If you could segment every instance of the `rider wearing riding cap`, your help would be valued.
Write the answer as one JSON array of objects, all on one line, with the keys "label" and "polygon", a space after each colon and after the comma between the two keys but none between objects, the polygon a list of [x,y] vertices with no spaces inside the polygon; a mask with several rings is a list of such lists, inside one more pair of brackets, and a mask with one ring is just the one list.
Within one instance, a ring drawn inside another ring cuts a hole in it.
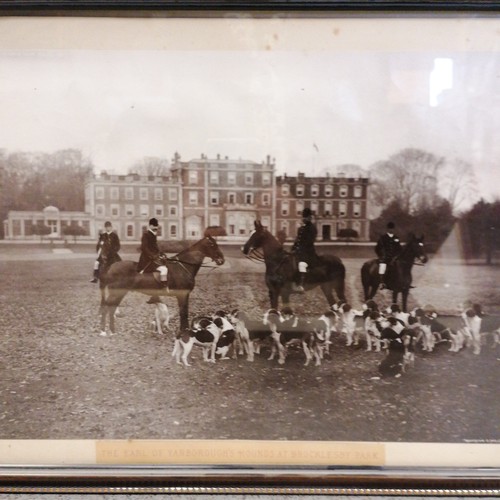
[{"label": "rider wearing riding cap", "polygon": [[387,268],[387,264],[391,263],[401,252],[402,248],[399,238],[394,231],[396,225],[392,222],[387,223],[387,232],[380,237],[375,247],[375,251],[379,259],[379,271],[380,285],[381,289],[386,288],[385,279],[385,273]]},{"label": "rider wearing riding cap", "polygon": [[106,231],[100,233],[96,247],[97,257],[94,265],[93,278],[89,281],[92,283],[97,283],[99,278],[100,271],[107,270],[112,264],[122,260],[118,254],[120,247],[120,241],[118,235],[113,230],[111,222],[106,221],[104,226]]},{"label": "rider wearing riding cap", "polygon": [[310,208],[304,208],[302,214],[303,220],[303,224],[299,227],[296,239],[292,247],[292,252],[296,255],[298,262],[299,277],[300,281],[296,291],[304,292],[304,287],[305,279],[308,267],[313,264],[317,257],[316,254],[314,245],[317,235],[317,230],[315,226],[312,222],[312,212]]},{"label": "rider wearing riding cap", "polygon": [[[160,279],[164,287],[167,288],[167,282],[168,268],[164,265],[158,265],[158,258],[161,253],[158,246],[157,239],[157,232],[159,228],[159,221],[155,218],[151,218],[149,221],[149,225],[148,230],[144,232],[141,241],[141,253],[137,269],[138,273],[151,273],[156,270],[160,271]],[[158,296],[153,296],[146,302],[151,304],[160,303]]]}]

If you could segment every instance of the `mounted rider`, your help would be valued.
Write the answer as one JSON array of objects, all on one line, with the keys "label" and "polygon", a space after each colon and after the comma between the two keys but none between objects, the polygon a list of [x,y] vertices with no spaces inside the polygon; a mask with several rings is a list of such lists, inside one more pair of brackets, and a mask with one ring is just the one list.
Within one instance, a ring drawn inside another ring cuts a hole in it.
[{"label": "mounted rider", "polygon": [[297,291],[301,293],[304,292],[304,285],[307,272],[309,266],[314,265],[317,259],[317,257],[314,245],[317,235],[317,230],[312,221],[312,212],[310,208],[307,207],[302,210],[302,225],[299,227],[296,239],[292,247],[292,251],[295,255],[298,262],[299,280]]},{"label": "mounted rider", "polygon": [[[151,273],[155,271],[160,271],[160,280],[163,287],[168,289],[167,284],[168,269],[166,265],[162,265],[159,260],[161,253],[158,246],[157,237],[157,233],[159,229],[159,221],[155,218],[151,218],[149,221],[149,225],[148,230],[144,232],[141,241],[141,253],[137,268],[138,273]],[[152,304],[159,303],[160,299],[156,296],[152,296],[146,303]]]},{"label": "mounted rider", "polygon": [[402,247],[399,237],[395,233],[395,225],[392,221],[387,224],[387,232],[380,237],[376,245],[375,250],[379,260],[379,265],[378,269],[380,281],[380,288],[382,289],[386,288],[385,275],[387,269],[387,265],[393,262],[401,253]]},{"label": "mounted rider", "polygon": [[100,233],[98,241],[96,245],[97,258],[94,264],[93,278],[89,281],[92,283],[97,283],[101,272],[105,272],[112,264],[122,260],[118,253],[120,249],[120,240],[117,234],[113,230],[111,221],[106,221],[104,225],[105,231]]}]

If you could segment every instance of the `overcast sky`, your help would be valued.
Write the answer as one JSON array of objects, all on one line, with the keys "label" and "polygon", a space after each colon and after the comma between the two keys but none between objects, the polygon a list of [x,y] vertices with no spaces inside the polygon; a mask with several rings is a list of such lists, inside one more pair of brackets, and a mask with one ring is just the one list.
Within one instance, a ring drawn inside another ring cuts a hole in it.
[{"label": "overcast sky", "polygon": [[473,163],[484,197],[500,196],[500,142],[497,137],[500,129],[500,52],[445,50],[297,50],[150,50],[4,49],[0,48],[0,147],[13,150],[52,152],[64,148],[78,148],[93,161],[98,170],[124,172],[137,160],[148,155],[171,159],[176,150],[185,161],[205,155],[263,161],[268,154],[275,158],[278,173],[318,173],[348,163],[366,168],[406,147],[417,147],[450,159],[459,158]]}]

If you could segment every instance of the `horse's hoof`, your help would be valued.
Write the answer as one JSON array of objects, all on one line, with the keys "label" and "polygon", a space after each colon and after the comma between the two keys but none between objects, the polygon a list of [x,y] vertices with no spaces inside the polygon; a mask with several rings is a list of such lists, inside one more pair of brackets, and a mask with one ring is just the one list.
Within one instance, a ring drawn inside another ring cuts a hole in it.
[{"label": "horse's hoof", "polygon": [[106,337],[107,335],[106,331],[102,331],[98,334],[102,337]]}]

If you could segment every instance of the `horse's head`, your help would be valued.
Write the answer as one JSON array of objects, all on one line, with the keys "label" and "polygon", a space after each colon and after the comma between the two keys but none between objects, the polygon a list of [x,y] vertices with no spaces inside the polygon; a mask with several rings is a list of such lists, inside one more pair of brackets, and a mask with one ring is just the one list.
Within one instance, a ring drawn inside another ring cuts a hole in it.
[{"label": "horse's head", "polygon": [[412,233],[410,233],[407,245],[407,247],[412,256],[414,261],[418,261],[424,265],[428,260],[428,256],[427,256],[424,244],[424,236],[417,237]]},{"label": "horse's head", "polygon": [[245,255],[251,255],[252,251],[257,249],[261,247],[267,232],[266,230],[260,221],[254,221],[255,230],[251,232],[250,237],[241,249]]},{"label": "horse's head", "polygon": [[201,246],[206,257],[211,258],[219,266],[224,264],[225,260],[224,256],[217,243],[213,237],[208,235],[203,238]]}]

